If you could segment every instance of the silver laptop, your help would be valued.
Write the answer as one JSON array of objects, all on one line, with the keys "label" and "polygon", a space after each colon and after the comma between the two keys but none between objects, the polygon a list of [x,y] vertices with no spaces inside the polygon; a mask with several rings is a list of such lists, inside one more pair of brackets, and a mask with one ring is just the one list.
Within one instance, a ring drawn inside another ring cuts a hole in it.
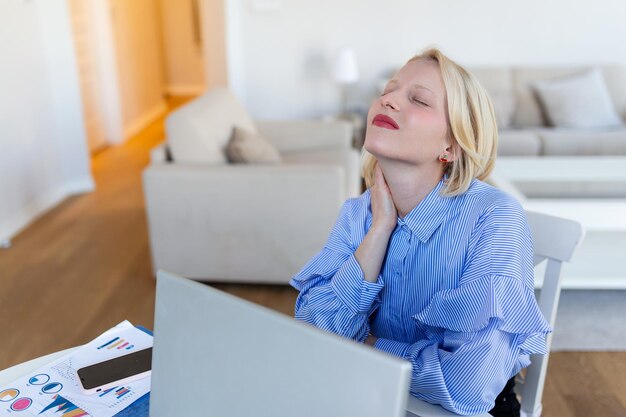
[{"label": "silver laptop", "polygon": [[297,321],[289,317],[235,297],[202,284],[160,270],[157,275],[157,284],[150,417],[188,416],[237,417],[405,417],[411,367],[409,363]]}]

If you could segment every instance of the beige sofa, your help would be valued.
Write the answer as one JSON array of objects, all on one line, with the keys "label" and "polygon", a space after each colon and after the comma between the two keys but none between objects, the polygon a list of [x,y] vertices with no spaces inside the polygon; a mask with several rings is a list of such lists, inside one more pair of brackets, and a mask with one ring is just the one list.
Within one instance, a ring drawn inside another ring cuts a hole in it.
[{"label": "beige sofa", "polygon": [[[218,89],[204,95],[171,114],[166,121],[167,144],[152,151],[152,162],[143,175],[153,265],[154,270],[165,269],[191,278],[203,280],[263,283],[285,283],[322,247],[344,200],[360,193],[359,153],[351,147],[352,131],[348,122],[287,121],[283,122],[253,122],[236,100],[226,89]],[[253,128],[277,148],[282,158],[279,164],[233,164],[227,162],[224,151],[234,126]]]},{"label": "beige sofa", "polygon": [[[578,129],[550,127],[548,117],[532,83],[539,81],[553,80],[578,74],[590,69],[590,67],[570,67],[470,68],[471,72],[476,76],[489,92],[495,107],[500,127],[500,140],[498,152],[499,156],[563,156],[626,155],[626,126],[607,129]],[[605,82],[615,109],[622,120],[626,120],[626,67],[617,65],[600,67]]]}]

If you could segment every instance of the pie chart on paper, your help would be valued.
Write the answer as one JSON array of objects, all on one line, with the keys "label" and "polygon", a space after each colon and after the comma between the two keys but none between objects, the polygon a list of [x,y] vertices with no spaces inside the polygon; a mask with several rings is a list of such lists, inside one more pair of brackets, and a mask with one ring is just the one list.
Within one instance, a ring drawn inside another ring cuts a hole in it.
[{"label": "pie chart on paper", "polygon": [[29,379],[29,383],[33,385],[42,385],[48,382],[50,379],[49,375],[45,374],[37,374]]},{"label": "pie chart on paper", "polygon": [[11,405],[11,410],[16,411],[21,411],[25,410],[31,406],[32,402],[33,401],[29,398],[20,398],[12,404]]},{"label": "pie chart on paper", "polygon": [[16,398],[19,394],[19,390],[11,388],[10,389],[6,389],[0,392],[0,401],[3,402],[7,402],[11,401]]},{"label": "pie chart on paper", "polygon": [[42,392],[47,394],[51,394],[58,393],[63,387],[62,383],[54,382],[49,384],[48,384],[41,389]]}]

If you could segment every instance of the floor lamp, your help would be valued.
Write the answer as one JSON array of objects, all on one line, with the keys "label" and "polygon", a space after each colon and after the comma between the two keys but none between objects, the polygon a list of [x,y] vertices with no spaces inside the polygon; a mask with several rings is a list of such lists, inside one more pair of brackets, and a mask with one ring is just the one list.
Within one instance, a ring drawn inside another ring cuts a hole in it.
[{"label": "floor lamp", "polygon": [[347,102],[347,94],[348,86],[358,81],[359,75],[356,57],[356,55],[353,49],[346,47],[338,50],[333,65],[332,78],[341,87],[341,113],[340,117],[348,117]]}]

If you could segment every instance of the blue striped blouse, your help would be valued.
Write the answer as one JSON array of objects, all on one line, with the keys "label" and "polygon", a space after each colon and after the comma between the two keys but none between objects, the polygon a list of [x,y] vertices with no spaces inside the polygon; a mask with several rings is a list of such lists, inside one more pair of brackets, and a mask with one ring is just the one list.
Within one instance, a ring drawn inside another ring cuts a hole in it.
[{"label": "blue striped blouse", "polygon": [[453,197],[440,196],[443,179],[423,201],[398,222],[390,238],[384,262],[377,283],[366,282],[354,253],[370,228],[372,220],[369,190],[358,197],[346,201],[323,249],[292,278],[291,283],[300,293],[296,302],[296,318],[329,331],[362,343],[370,333],[379,338],[374,347],[412,362],[411,394],[460,414],[489,412],[508,379],[530,364],[529,354],[546,352],[545,335],[551,331],[535,302],[532,239],[524,212],[519,203],[507,194],[475,179],[466,193]]}]

